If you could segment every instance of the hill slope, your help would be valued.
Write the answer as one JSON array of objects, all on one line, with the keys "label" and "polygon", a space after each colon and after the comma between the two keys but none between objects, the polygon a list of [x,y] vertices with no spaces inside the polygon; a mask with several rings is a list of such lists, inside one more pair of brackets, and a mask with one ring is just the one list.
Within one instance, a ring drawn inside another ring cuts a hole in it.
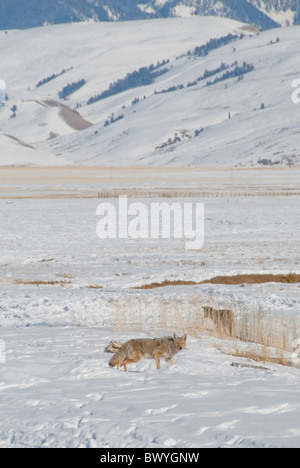
[{"label": "hill slope", "polygon": [[[1,136],[0,140],[1,164],[38,164],[121,165],[232,166],[291,165],[299,163],[298,140],[298,106],[292,102],[292,83],[298,76],[300,28],[296,27],[272,30],[259,35],[241,23],[226,19],[193,17],[155,20],[148,22],[104,23],[86,23],[56,26],[0,34],[1,42],[1,56],[5,58],[6,67],[4,76],[7,86],[8,100],[0,112]],[[22,143],[26,153],[25,157],[15,156],[15,146],[20,151]],[[242,33],[248,33],[242,40],[238,37]],[[211,41],[211,37],[223,39]]]}]

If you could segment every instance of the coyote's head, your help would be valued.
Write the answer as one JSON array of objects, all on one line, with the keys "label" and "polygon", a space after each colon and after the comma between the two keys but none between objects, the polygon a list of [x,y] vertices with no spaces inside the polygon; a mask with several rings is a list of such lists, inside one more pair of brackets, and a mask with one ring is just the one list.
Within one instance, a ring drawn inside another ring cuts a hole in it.
[{"label": "coyote's head", "polygon": [[177,336],[175,332],[173,335],[173,337],[174,343],[176,347],[180,350],[185,349],[186,345],[187,334],[186,336],[186,334],[181,337]]}]

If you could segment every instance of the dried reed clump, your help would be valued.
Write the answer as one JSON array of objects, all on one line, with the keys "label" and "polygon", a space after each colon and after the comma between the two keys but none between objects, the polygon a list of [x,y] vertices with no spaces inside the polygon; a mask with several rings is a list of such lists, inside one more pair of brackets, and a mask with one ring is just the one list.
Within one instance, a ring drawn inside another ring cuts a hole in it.
[{"label": "dried reed clump", "polygon": [[202,312],[197,298],[191,297],[186,300],[172,297],[154,296],[135,294],[134,295],[128,294],[111,302],[114,330],[118,332],[127,331],[133,332],[169,330],[170,331],[186,332],[192,336],[198,336],[202,333],[201,320]]}]

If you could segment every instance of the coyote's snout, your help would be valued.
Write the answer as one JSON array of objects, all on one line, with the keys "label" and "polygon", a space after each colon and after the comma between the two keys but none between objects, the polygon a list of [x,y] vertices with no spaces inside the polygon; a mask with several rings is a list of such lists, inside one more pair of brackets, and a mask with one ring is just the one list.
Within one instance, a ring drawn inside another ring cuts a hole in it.
[{"label": "coyote's snout", "polygon": [[123,344],[109,361],[109,365],[113,367],[116,366],[118,370],[123,365],[126,372],[128,363],[134,363],[140,361],[142,358],[155,359],[157,367],[157,369],[160,369],[160,358],[164,358],[168,363],[172,363],[173,356],[186,347],[186,342],[187,334],[180,337],[174,333],[172,337],[168,337],[149,339],[132,339]]},{"label": "coyote's snout", "polygon": [[213,322],[216,327],[221,329],[226,332],[231,336],[234,336],[235,332],[235,325],[234,314],[231,310],[225,309],[218,310],[208,306],[204,306],[206,307],[202,307],[204,311],[204,318],[210,318]]}]

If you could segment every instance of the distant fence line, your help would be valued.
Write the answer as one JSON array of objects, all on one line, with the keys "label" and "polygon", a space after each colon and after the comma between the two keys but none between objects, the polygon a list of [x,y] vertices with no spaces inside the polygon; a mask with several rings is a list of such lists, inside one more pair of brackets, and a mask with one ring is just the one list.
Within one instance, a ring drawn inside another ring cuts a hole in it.
[{"label": "distant fence line", "polygon": [[300,192],[295,190],[277,190],[273,189],[267,190],[251,190],[237,191],[233,190],[229,191],[224,190],[219,191],[215,190],[207,191],[177,191],[173,190],[167,191],[144,191],[138,190],[134,191],[125,189],[121,189],[109,191],[104,191],[98,192],[98,198],[117,198],[121,196],[126,196],[129,198],[194,198],[239,197],[255,197],[278,196],[300,196]]}]

